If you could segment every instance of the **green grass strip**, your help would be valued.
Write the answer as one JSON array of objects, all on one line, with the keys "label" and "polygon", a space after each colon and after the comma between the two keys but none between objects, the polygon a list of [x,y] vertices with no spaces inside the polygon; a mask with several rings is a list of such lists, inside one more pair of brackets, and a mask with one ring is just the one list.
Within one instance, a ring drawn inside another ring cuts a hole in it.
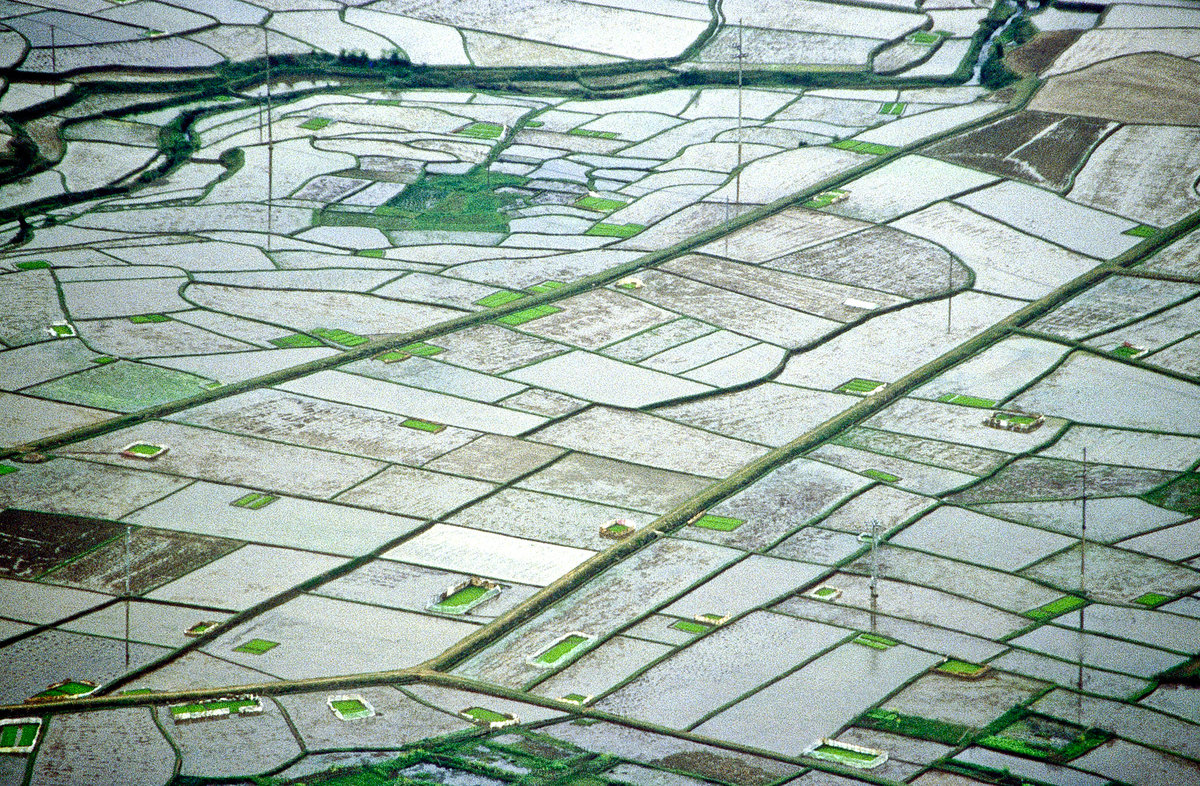
[{"label": "green grass strip", "polygon": [[851,139],[846,139],[832,144],[831,146],[837,148],[867,154],[879,156],[889,154],[898,148],[892,146]]},{"label": "green grass strip", "polygon": [[619,138],[618,133],[610,131],[597,131],[578,128],[568,131],[568,134],[595,138],[610,139],[615,139]]},{"label": "green grass strip", "polygon": [[500,137],[505,127],[499,124],[481,121],[472,123],[454,132],[455,134],[480,139],[495,139]]},{"label": "green grass strip", "polygon": [[891,483],[898,482],[901,478],[892,474],[876,469],[866,469],[861,472],[863,475],[882,482]]},{"label": "green grass strip", "polygon": [[503,316],[495,320],[496,322],[511,326],[516,326],[562,311],[557,307],[544,304]]},{"label": "green grass strip", "polygon": [[469,586],[460,590],[437,604],[438,606],[451,608],[465,606],[477,600],[487,593],[489,589],[482,586]]},{"label": "green grass strip", "polygon": [[361,249],[354,252],[356,256],[367,258],[384,258],[385,249]]},{"label": "green grass strip", "polygon": [[832,745],[825,744],[817,747],[813,752],[834,759],[840,759],[845,761],[862,762],[872,762],[879,758],[878,754],[866,753]]},{"label": "green grass strip", "polygon": [[479,305],[489,308],[496,308],[524,298],[528,295],[524,293],[502,290],[488,295],[475,301],[475,305]]},{"label": "green grass strip", "polygon": [[853,393],[869,393],[877,389],[884,384],[880,381],[861,378],[855,378],[841,385],[836,389],[840,392]]},{"label": "green grass strip", "polygon": [[19,471],[18,468],[2,464],[0,464],[0,475],[4,475],[14,473]]},{"label": "green grass strip", "polygon": [[1085,600],[1076,596],[1068,595],[1031,610],[1024,612],[1023,616],[1037,620],[1043,620],[1052,618],[1080,608],[1086,604]]},{"label": "green grass strip", "polygon": [[1148,592],[1134,599],[1133,602],[1142,605],[1152,608],[1163,604],[1172,599],[1168,596],[1154,592]]},{"label": "green grass strip", "polygon": [[1158,231],[1155,227],[1143,224],[1142,224],[1121,232],[1124,235],[1142,238],[1146,238],[1151,236]]},{"label": "green grass strip", "polygon": [[867,711],[855,721],[855,725],[864,728],[879,730],[953,746],[957,746],[971,730],[968,726],[929,719],[918,716],[906,715],[890,710],[876,708]]},{"label": "green grass strip", "polygon": [[986,667],[955,659],[951,659],[938,666],[935,670],[942,673],[963,675],[970,676],[978,673]]},{"label": "green grass strip", "polygon": [[584,233],[584,235],[605,237],[628,238],[633,237],[645,229],[644,225],[629,223],[620,225],[601,222],[594,225]]},{"label": "green grass strip", "polygon": [[401,347],[398,351],[412,356],[421,357],[432,357],[444,351],[444,348],[424,342],[418,342]]},{"label": "green grass strip", "polygon": [[710,514],[706,514],[692,524],[693,526],[701,528],[725,532],[733,531],[744,524],[744,520],[736,518]]},{"label": "green grass strip", "polygon": [[564,282],[552,280],[548,280],[528,288],[527,291],[534,294],[541,294],[555,290],[565,286]]},{"label": "green grass strip", "polygon": [[508,720],[510,716],[503,714],[481,707],[471,707],[463,711],[463,713],[477,720],[490,723]]},{"label": "green grass strip", "polygon": [[343,346],[354,347],[367,343],[370,339],[339,328],[314,328],[311,333],[319,337]]},{"label": "green grass strip", "polygon": [[15,263],[15,267],[20,270],[46,269],[51,267],[49,262],[44,260],[34,260]]},{"label": "green grass strip", "polygon": [[324,128],[331,124],[332,120],[321,117],[313,117],[299,125],[299,127],[308,130],[319,130]]},{"label": "green grass strip", "polygon": [[170,321],[169,317],[162,314],[152,313],[150,314],[133,315],[128,317],[129,321],[134,324],[161,323]]},{"label": "green grass strip", "polygon": [[109,363],[116,362],[117,358],[110,356],[98,356],[91,358],[91,362],[92,362],[98,365],[104,365]]}]

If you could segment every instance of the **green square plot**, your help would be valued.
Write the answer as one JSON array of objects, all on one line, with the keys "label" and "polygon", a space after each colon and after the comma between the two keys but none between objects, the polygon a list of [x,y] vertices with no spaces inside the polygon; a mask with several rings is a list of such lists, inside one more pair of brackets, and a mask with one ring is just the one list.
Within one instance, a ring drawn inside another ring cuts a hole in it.
[{"label": "green square plot", "polygon": [[644,225],[630,223],[624,224],[614,224],[601,222],[594,225],[585,232],[584,235],[605,237],[624,238],[629,238],[636,235],[645,229]]},{"label": "green square plot", "polygon": [[865,469],[861,474],[876,480],[887,483],[893,483],[898,482],[901,478],[892,474],[876,469]]},{"label": "green square plot", "polygon": [[1117,347],[1110,351],[1112,355],[1125,359],[1132,359],[1143,353],[1144,350],[1135,346],[1125,344]]},{"label": "green square plot", "polygon": [[888,115],[901,115],[906,107],[906,102],[885,102],[882,103],[878,113]]},{"label": "green square plot", "polygon": [[1148,592],[1132,600],[1132,602],[1152,608],[1164,604],[1172,598],[1163,594],[1152,592]]},{"label": "green square plot", "polygon": [[855,643],[875,649],[885,650],[895,646],[898,642],[889,638],[875,634],[869,633],[862,633],[853,640]]},{"label": "green square plot", "polygon": [[302,123],[298,126],[307,130],[320,130],[330,125],[332,121],[329,119],[321,117],[313,117]]},{"label": "green square plot", "polygon": [[1150,237],[1157,232],[1157,229],[1151,226],[1142,224],[1124,231],[1122,234],[1135,237],[1144,238]]},{"label": "green square plot", "polygon": [[278,646],[278,642],[254,638],[234,648],[235,652],[258,655],[263,654]]},{"label": "green square plot", "polygon": [[360,700],[356,699],[342,699],[331,702],[331,706],[345,720],[369,717],[374,714],[368,706]]},{"label": "green square plot", "polygon": [[693,621],[680,619],[670,626],[671,628],[692,634],[700,634],[711,630],[712,626]]},{"label": "green square plot", "polygon": [[867,395],[875,392],[885,386],[885,383],[875,380],[860,378],[856,378],[848,381],[839,386],[836,390],[839,392],[861,395]]},{"label": "green square plot", "polygon": [[953,746],[958,745],[972,730],[965,725],[953,724],[912,715],[907,715],[878,707],[867,711],[855,721],[855,726],[889,732],[919,739],[934,741]]},{"label": "green square plot", "polygon": [[559,308],[547,305],[542,305],[512,313],[504,316],[497,319],[496,322],[511,326],[516,326],[562,311]]},{"label": "green square plot", "polygon": [[465,709],[462,713],[476,720],[487,723],[496,723],[510,720],[511,716],[493,711],[485,708],[476,706]]},{"label": "green square plot", "polygon": [[165,452],[163,446],[147,443],[133,444],[125,448],[123,452],[145,457],[155,457]]},{"label": "green square plot", "polygon": [[500,137],[504,131],[504,127],[499,124],[488,122],[474,122],[454,132],[456,134],[481,139],[495,139]]},{"label": "green square plot", "polygon": [[1080,608],[1086,604],[1085,600],[1076,596],[1065,596],[1035,609],[1024,612],[1024,616],[1036,620],[1046,620]]},{"label": "green square plot", "polygon": [[588,637],[576,634],[572,634],[563,638],[536,658],[535,663],[542,665],[552,665],[560,661],[569,653],[589,640]]},{"label": "green square plot", "polygon": [[495,292],[476,301],[475,304],[489,308],[495,308],[524,298],[528,295],[524,293],[503,290]]},{"label": "green square plot", "polygon": [[311,336],[304,334],[297,333],[291,335],[269,340],[269,343],[281,348],[297,348],[320,347],[326,346],[321,341]]},{"label": "green square plot", "polygon": [[976,664],[954,659],[950,659],[935,668],[936,672],[964,677],[973,677],[978,675],[987,670],[987,666]]},{"label": "green square plot", "polygon": [[743,525],[745,521],[740,519],[710,514],[705,514],[695,521],[691,526],[707,529],[725,532],[732,531]]},{"label": "green square plot", "polygon": [[110,356],[98,356],[91,358],[91,362],[92,362],[98,365],[102,365],[115,362],[117,358]]},{"label": "green square plot", "polygon": [[151,313],[149,314],[134,315],[129,317],[129,322],[136,324],[159,323],[171,321],[168,316],[161,314]]},{"label": "green square plot", "polygon": [[549,280],[539,284],[529,287],[527,291],[537,294],[548,292],[558,289],[564,286],[564,282]]},{"label": "green square plot", "polygon": [[20,270],[24,270],[45,269],[50,267],[49,261],[41,260],[34,260],[30,261],[19,262],[15,264],[15,267]]},{"label": "green square plot", "polygon": [[423,342],[417,342],[400,348],[398,351],[405,353],[412,356],[423,357],[432,357],[444,351],[444,348]]},{"label": "green square plot", "polygon": [[625,207],[627,203],[619,200],[588,195],[580,198],[573,205],[577,207],[596,212],[600,212],[609,213]]},{"label": "green square plot", "polygon": [[445,429],[446,425],[416,418],[407,418],[401,425],[408,428],[433,433],[438,433]]}]

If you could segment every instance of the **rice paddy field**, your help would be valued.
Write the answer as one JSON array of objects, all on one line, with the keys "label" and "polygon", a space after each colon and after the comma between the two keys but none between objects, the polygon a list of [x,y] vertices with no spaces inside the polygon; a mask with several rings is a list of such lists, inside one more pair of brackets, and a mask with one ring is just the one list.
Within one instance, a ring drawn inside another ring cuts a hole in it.
[{"label": "rice paddy field", "polygon": [[[1199,157],[1200,14],[1180,0],[1086,6],[843,0],[516,0],[288,0],[29,0],[0,7],[0,725],[40,724],[36,743],[0,755],[0,783],[19,785],[252,783],[653,786],[1179,784],[1200,780],[1200,545]],[[247,707],[248,711],[187,720],[172,706]]]}]

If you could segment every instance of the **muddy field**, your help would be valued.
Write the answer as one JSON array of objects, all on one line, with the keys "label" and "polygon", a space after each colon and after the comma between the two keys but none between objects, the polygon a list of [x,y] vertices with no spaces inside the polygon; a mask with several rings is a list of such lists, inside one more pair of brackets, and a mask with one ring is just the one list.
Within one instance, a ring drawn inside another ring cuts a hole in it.
[{"label": "muddy field", "polygon": [[1200,89],[1200,65],[1182,58],[1156,53],[1139,53],[1101,62],[1068,74],[1052,77],[1029,104],[1029,109],[1105,118],[1125,123],[1184,125],[1200,125],[1200,103],[1196,100]]},{"label": "muddy field", "polygon": [[125,530],[121,524],[82,517],[8,509],[0,513],[0,576],[18,578],[34,578],[66,560],[83,553],[117,536]]}]

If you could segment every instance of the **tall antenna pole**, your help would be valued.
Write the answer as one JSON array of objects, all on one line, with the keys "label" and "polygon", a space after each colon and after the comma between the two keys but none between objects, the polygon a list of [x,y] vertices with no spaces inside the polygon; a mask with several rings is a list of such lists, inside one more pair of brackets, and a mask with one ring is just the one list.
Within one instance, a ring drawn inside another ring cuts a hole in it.
[{"label": "tall antenna pole", "polygon": [[[1080,564],[1080,572],[1079,589],[1081,596],[1086,597],[1086,533],[1087,487],[1087,450],[1082,448],[1081,496]],[[1086,606],[1080,606],[1079,647],[1079,656],[1077,680],[1077,693],[1079,722],[1082,726],[1082,702],[1085,612]]]},{"label": "tall antenna pole", "polygon": [[740,179],[743,156],[743,66],[745,55],[743,47],[743,20],[739,18],[738,35],[738,45],[736,57],[738,64],[738,91],[737,95],[738,113],[737,158],[737,171],[735,188],[736,196],[736,202],[740,205]]},{"label": "tall antenna pole", "polygon": [[125,666],[128,671],[130,664],[130,609],[131,587],[130,575],[131,569],[131,525],[127,524],[125,536],[125,569],[124,584],[125,606],[124,613],[125,621]]},{"label": "tall antenna pole", "polygon": [[726,227],[724,239],[725,252],[725,256],[729,257],[729,235],[728,224],[730,220],[730,203],[728,195],[726,195],[725,202],[725,221]]},{"label": "tall antenna pole", "polygon": [[878,555],[879,525],[878,520],[872,519],[870,555],[871,569],[870,589],[871,609],[871,632],[876,632],[877,623],[876,618],[877,611],[879,570]]},{"label": "tall antenna pole", "polygon": [[946,331],[948,335],[952,332],[952,322],[953,276],[953,257],[948,256],[947,279],[947,324]]},{"label": "tall antenna pole", "polygon": [[273,231],[273,150],[272,112],[271,97],[271,59],[269,47],[269,30],[264,34],[264,40],[266,60],[266,105],[268,134],[267,138],[268,160],[267,226],[267,251],[271,250]]}]

